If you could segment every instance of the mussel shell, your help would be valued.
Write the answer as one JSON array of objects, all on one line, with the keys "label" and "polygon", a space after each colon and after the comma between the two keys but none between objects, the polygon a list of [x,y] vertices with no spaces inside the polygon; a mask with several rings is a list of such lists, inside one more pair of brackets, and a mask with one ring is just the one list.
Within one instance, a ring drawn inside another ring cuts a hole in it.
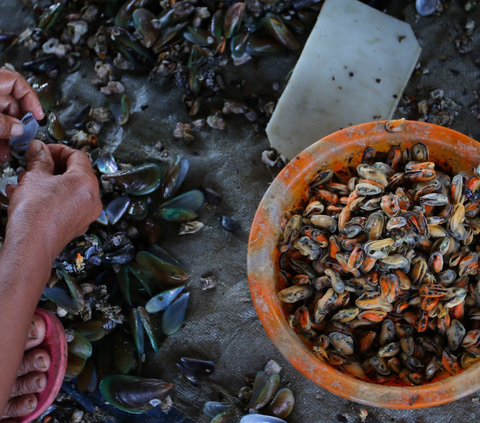
[{"label": "mussel shell", "polygon": [[23,70],[30,71],[34,73],[47,73],[52,70],[58,65],[59,61],[58,57],[54,55],[48,55],[32,61],[23,63]]},{"label": "mussel shell", "polygon": [[206,402],[203,408],[203,412],[207,417],[214,418],[220,414],[223,414],[228,412],[232,409],[232,405],[228,403],[220,402],[209,401],[207,402]]},{"label": "mussel shell", "polygon": [[[98,158],[95,162],[96,165],[98,169],[101,173],[107,174],[115,172],[119,169],[114,158],[112,154],[107,152],[101,152],[100,150]],[[92,151],[92,155],[93,157],[93,153]]]},{"label": "mussel shell", "polygon": [[136,262],[142,267],[151,271],[152,277],[168,284],[179,284],[188,280],[189,276],[184,270],[157,257],[156,256],[145,251],[142,251],[136,254]]},{"label": "mussel shell", "polygon": [[24,127],[24,132],[20,135],[9,139],[8,145],[13,148],[19,151],[25,151],[30,143],[36,136],[38,131],[39,125],[35,119],[32,113],[28,112],[22,119],[22,123]]},{"label": "mussel shell", "polygon": [[144,336],[144,329],[142,320],[138,309],[133,308],[130,313],[130,326],[132,334],[134,341],[134,345],[141,360],[144,354],[144,343],[145,345]]},{"label": "mussel shell", "polygon": [[139,31],[142,36],[143,41],[145,46],[148,48],[152,46],[159,34],[159,30],[152,24],[152,20],[155,19],[155,15],[147,9],[143,8],[139,8],[134,11],[132,15],[133,21],[135,28]]},{"label": "mussel shell", "polygon": [[66,370],[65,377],[73,378],[76,377],[81,374],[84,368],[86,361],[86,360],[77,356],[72,354],[68,356],[68,358]]},{"label": "mussel shell", "polygon": [[258,414],[249,414],[242,417],[242,419],[238,422],[241,423],[286,423],[284,420],[279,418],[266,415]]},{"label": "mussel shell", "polygon": [[88,392],[92,393],[96,390],[98,382],[97,372],[92,360],[87,360],[83,369],[81,373],[77,378],[77,385],[80,392],[84,392],[88,391]]},{"label": "mussel shell", "polygon": [[212,361],[208,361],[188,358],[182,357],[180,360],[183,366],[191,372],[197,377],[201,378],[210,376],[214,373],[216,366]]},{"label": "mussel shell", "polygon": [[165,310],[178,296],[185,288],[184,286],[179,286],[181,287],[174,288],[170,290],[164,291],[156,295],[150,299],[147,303],[145,307],[148,313],[153,314]]},{"label": "mussel shell", "polygon": [[77,323],[72,327],[78,332],[85,336],[88,340],[92,342],[98,340],[102,338],[106,335],[106,331],[103,326],[103,322],[96,320],[92,320],[85,322],[82,321]]},{"label": "mussel shell", "polygon": [[117,330],[113,335],[113,353],[114,369],[114,373],[128,374],[133,368],[135,364],[135,357],[134,346],[129,336]]},{"label": "mussel shell", "polygon": [[92,346],[89,340],[83,335],[79,332],[75,331],[75,336],[72,341],[68,343],[68,353],[84,359],[88,359],[92,354]]},{"label": "mussel shell", "polygon": [[163,219],[168,221],[179,222],[186,222],[191,221],[197,218],[198,216],[196,213],[186,209],[179,209],[171,208],[167,209],[161,208],[157,211],[157,215]]},{"label": "mussel shell", "polygon": [[52,137],[57,141],[60,141],[65,139],[66,138],[66,134],[65,130],[58,117],[55,112],[51,112],[48,116],[47,126],[48,134]]},{"label": "mussel shell", "polygon": [[162,172],[160,166],[152,163],[147,163],[112,174],[107,174],[102,176],[102,180],[110,182],[115,187],[131,195],[146,195],[156,190],[161,184],[161,180]]},{"label": "mussel shell", "polygon": [[159,351],[159,345],[160,343],[157,338],[156,333],[156,328],[155,324],[150,317],[146,310],[142,307],[138,307],[138,312],[140,316],[143,326],[153,348],[156,353],[160,352]]},{"label": "mussel shell", "polygon": [[169,336],[174,334],[181,328],[184,318],[190,293],[184,293],[175,301],[168,307],[164,313],[162,320],[162,329],[165,335]]},{"label": "mussel shell", "polygon": [[333,346],[341,353],[346,355],[350,355],[354,353],[355,345],[353,337],[339,332],[334,332],[329,334],[330,341]]},{"label": "mussel shell", "polygon": [[[267,405],[273,398],[278,389],[280,382],[280,374],[274,374],[269,377],[266,375],[265,383],[261,391],[260,388],[263,383],[264,379],[262,378],[261,380],[256,378],[254,385],[253,393],[250,405],[253,409],[259,410]],[[260,386],[256,387],[257,382],[260,383]],[[259,390],[258,397],[256,394]]]},{"label": "mussel shell", "polygon": [[42,293],[43,297],[51,301],[57,305],[70,312],[78,313],[78,307],[74,300],[72,299],[67,290],[61,287],[57,286],[51,287],[53,288],[45,287]]},{"label": "mussel shell", "polygon": [[290,50],[296,50],[300,48],[300,44],[298,42],[281,19],[271,13],[267,13],[266,17],[262,19],[262,24],[269,34],[271,36],[283,46]]},{"label": "mussel shell", "polygon": [[176,364],[177,367],[182,373],[185,378],[190,381],[190,382],[193,386],[197,387],[199,386],[199,382],[198,379],[194,373],[190,370],[186,368],[179,363]]},{"label": "mussel shell", "polygon": [[[143,198],[141,198],[134,201],[132,201],[127,211],[128,215],[129,218],[135,220],[140,221],[145,219],[148,215],[148,202]],[[107,219],[107,223],[108,225],[108,221]]]},{"label": "mussel shell", "polygon": [[290,414],[293,409],[295,402],[294,396],[292,391],[288,388],[281,388],[277,393],[272,401],[268,406],[267,411],[269,414],[282,419],[286,418]]},{"label": "mussel shell", "polygon": [[184,180],[188,171],[189,167],[189,161],[186,159],[182,159],[179,157],[175,157],[169,164],[164,173],[164,180],[162,188],[162,196],[164,200],[171,198],[177,192]]},{"label": "mussel shell", "polygon": [[129,413],[136,414],[141,414],[146,412],[158,405],[165,399],[174,385],[157,379],[149,379],[132,376],[122,375],[105,376],[100,385],[100,389],[103,396],[109,403],[118,408]]},{"label": "mussel shell", "polygon": [[180,195],[162,204],[160,208],[163,209],[184,209],[189,210],[195,212],[204,204],[205,200],[205,196],[202,191],[198,190],[193,190],[186,193]]},{"label": "mussel shell", "polygon": [[465,336],[466,332],[465,328],[461,322],[456,319],[452,319],[449,327],[446,332],[449,347],[451,351],[456,351],[460,346]]}]

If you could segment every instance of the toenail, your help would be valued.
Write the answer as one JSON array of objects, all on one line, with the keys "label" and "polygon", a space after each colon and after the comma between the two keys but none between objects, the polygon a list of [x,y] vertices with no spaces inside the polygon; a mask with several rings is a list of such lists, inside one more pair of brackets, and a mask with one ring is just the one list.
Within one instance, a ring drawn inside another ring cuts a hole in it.
[{"label": "toenail", "polygon": [[42,387],[42,382],[41,378],[37,378],[36,380],[37,388],[41,389]]},{"label": "toenail", "polygon": [[36,361],[37,363],[37,368],[41,369],[45,369],[46,367],[44,360],[45,359],[41,356],[39,357],[38,357]]},{"label": "toenail", "polygon": [[30,410],[34,410],[35,406],[34,401],[31,399],[29,399],[26,404],[27,409]]},{"label": "toenail", "polygon": [[38,338],[38,334],[35,326],[33,322],[31,322],[31,326],[28,333],[28,337],[31,339],[36,339]]}]

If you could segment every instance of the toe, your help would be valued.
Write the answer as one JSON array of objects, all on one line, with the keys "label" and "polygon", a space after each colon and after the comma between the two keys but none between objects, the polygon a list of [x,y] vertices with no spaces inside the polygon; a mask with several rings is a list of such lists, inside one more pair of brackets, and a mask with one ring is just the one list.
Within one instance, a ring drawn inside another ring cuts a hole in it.
[{"label": "toe", "polygon": [[43,341],[45,337],[46,328],[45,323],[41,317],[35,314],[32,319],[31,327],[29,329],[26,346],[26,350],[33,348],[40,345]]},{"label": "toe", "polygon": [[38,393],[42,392],[45,388],[47,384],[47,379],[45,373],[37,372],[32,372],[20,377],[16,379],[12,390],[11,397],[16,397],[28,394]]},{"label": "toe", "polygon": [[29,414],[34,411],[37,406],[38,402],[36,397],[33,393],[28,395],[25,395],[11,399],[8,403],[3,417],[6,418],[12,418],[25,416]]},{"label": "toe", "polygon": [[45,372],[49,369],[51,362],[50,356],[47,351],[41,348],[36,348],[36,349],[26,352],[23,358],[22,362],[18,371],[17,376],[22,376],[32,372]]}]

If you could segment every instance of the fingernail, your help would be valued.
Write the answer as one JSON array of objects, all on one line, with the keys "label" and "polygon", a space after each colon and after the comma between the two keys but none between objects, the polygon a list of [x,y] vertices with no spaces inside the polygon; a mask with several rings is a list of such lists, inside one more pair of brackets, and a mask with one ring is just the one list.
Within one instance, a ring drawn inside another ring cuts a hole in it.
[{"label": "fingernail", "polygon": [[38,338],[38,334],[35,326],[33,322],[31,322],[31,326],[29,330],[28,335],[29,339],[36,339]]},{"label": "fingernail", "polygon": [[46,367],[44,360],[42,356],[41,356],[37,358],[37,368],[41,369],[45,369]]},{"label": "fingernail", "polygon": [[12,126],[11,132],[11,136],[17,136],[22,135],[24,131],[24,127],[22,123],[14,123]]},{"label": "fingernail", "polygon": [[28,399],[26,405],[27,409],[31,411],[34,410],[35,406],[34,401],[32,399]]},{"label": "fingernail", "polygon": [[30,144],[30,147],[33,154],[36,154],[42,151],[44,143],[39,140],[34,139]]},{"label": "fingernail", "polygon": [[37,378],[36,380],[36,384],[38,389],[42,389],[42,382],[41,378]]}]

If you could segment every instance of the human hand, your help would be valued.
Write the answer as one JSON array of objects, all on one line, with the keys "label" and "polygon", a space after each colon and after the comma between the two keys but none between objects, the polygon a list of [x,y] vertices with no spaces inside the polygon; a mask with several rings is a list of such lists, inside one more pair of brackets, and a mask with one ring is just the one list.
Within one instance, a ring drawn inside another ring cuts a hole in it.
[{"label": "human hand", "polygon": [[35,92],[30,85],[19,73],[4,69],[0,69],[0,162],[4,162],[10,160],[10,156],[8,144],[8,139],[14,136],[22,135],[23,131],[23,126],[19,120],[28,112],[32,112],[36,120],[40,120],[44,118],[44,114],[37,96]]},{"label": "human hand", "polygon": [[26,172],[19,175],[19,183],[16,187],[8,185],[6,193],[10,200],[5,240],[5,247],[11,243],[20,244],[24,241],[26,246],[39,254],[45,252],[46,258],[50,263],[72,239],[85,233],[91,223],[98,218],[102,210],[98,181],[93,172],[91,162],[85,153],[60,144],[46,145],[38,140],[33,140],[26,153]]}]

